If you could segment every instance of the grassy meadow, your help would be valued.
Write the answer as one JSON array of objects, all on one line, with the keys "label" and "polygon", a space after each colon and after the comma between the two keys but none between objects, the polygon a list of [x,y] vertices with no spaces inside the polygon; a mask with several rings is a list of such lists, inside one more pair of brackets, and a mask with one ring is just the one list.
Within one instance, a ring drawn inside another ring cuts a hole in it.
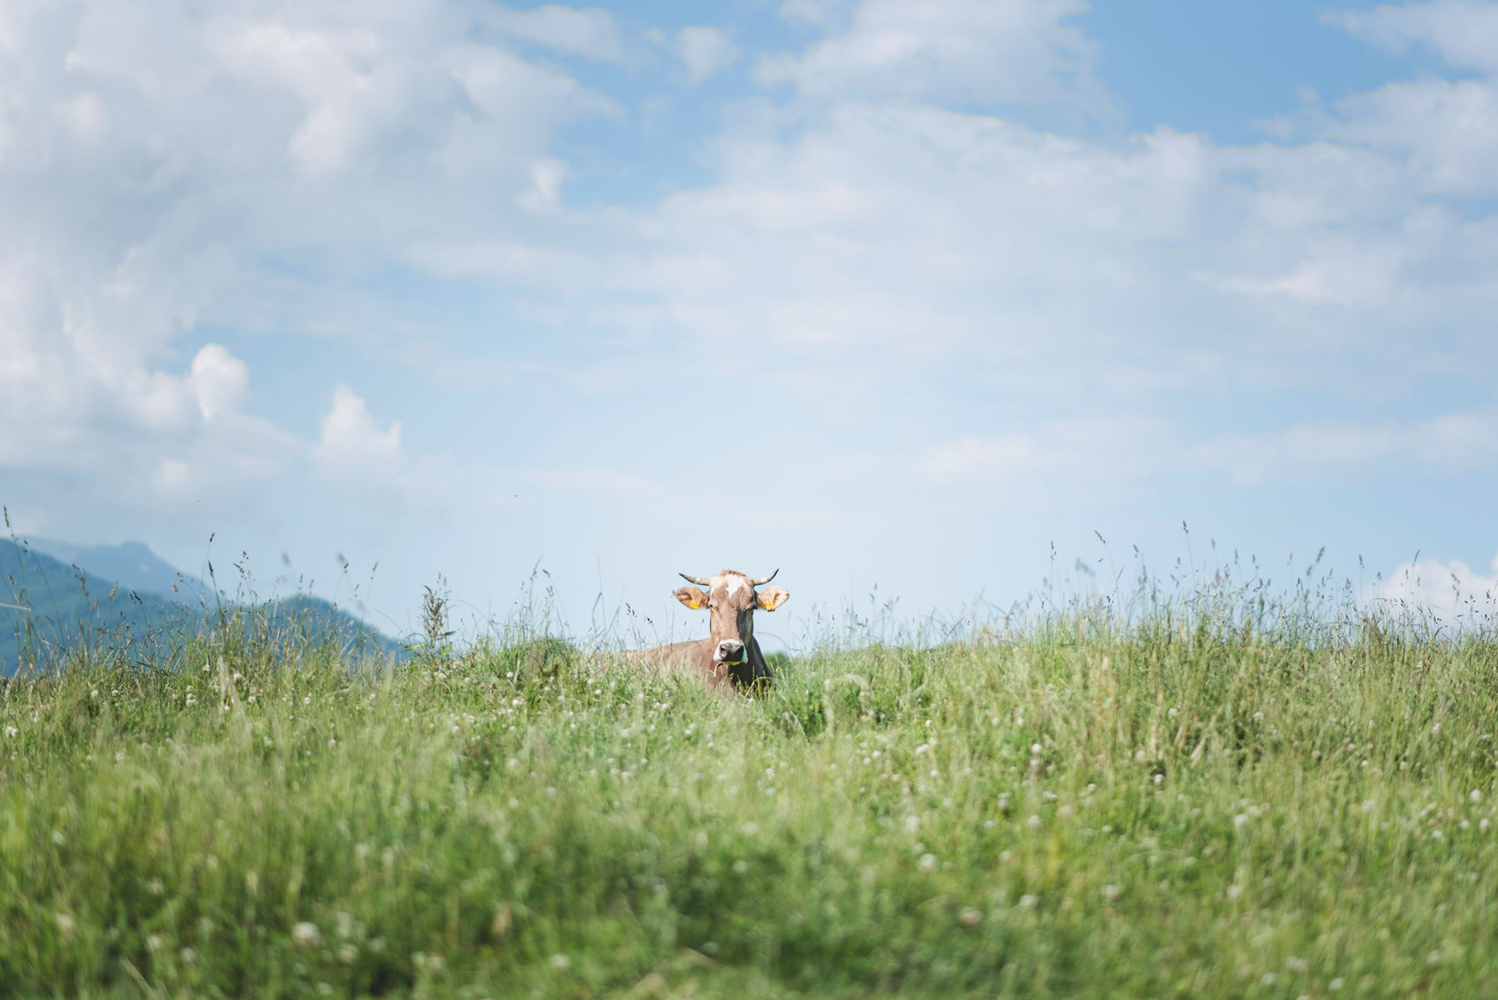
[{"label": "grassy meadow", "polygon": [[1442,639],[1368,624],[1312,626],[1245,613],[1210,616],[1164,610],[1125,629],[1082,609],[943,646],[829,645],[781,665],[774,689],[750,697],[718,697],[695,681],[545,640],[488,642],[457,652],[437,646],[397,667],[233,628],[165,647],[147,669],[100,654],[0,687],[0,996],[165,997],[1018,997],[1482,997],[1498,993],[1498,647],[1478,632]]}]

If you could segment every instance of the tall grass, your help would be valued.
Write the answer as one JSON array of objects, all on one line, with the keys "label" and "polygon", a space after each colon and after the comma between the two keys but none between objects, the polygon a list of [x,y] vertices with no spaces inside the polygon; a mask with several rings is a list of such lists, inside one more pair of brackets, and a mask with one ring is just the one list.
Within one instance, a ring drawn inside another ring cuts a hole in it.
[{"label": "tall grass", "polygon": [[235,627],[174,645],[151,670],[97,656],[5,686],[0,696],[0,996],[859,997],[1472,997],[1490,995],[1498,978],[1497,644],[1480,628],[1448,635],[1294,597],[1275,603],[1217,579],[1179,596],[1139,595],[1008,616],[951,643],[825,642],[780,665],[776,686],[757,697],[718,697],[691,676],[659,672],[523,631],[455,650],[431,601],[423,650],[411,663],[355,662],[336,648]]}]

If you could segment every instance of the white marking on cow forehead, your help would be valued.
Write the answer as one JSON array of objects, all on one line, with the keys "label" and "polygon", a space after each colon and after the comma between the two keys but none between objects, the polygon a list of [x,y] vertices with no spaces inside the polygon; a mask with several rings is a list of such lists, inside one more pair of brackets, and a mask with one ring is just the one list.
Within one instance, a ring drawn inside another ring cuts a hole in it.
[{"label": "white marking on cow forehead", "polygon": [[746,577],[735,574],[722,577],[727,590],[727,594],[731,596],[737,592],[740,588],[748,585],[748,581]]}]

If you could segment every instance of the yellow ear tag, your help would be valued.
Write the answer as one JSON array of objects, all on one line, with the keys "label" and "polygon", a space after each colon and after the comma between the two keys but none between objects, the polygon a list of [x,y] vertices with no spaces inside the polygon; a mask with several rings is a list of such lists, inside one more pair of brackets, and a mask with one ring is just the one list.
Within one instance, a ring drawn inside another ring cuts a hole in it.
[{"label": "yellow ear tag", "polygon": [[701,605],[700,602],[695,599],[692,599],[689,605],[689,608],[695,610],[700,609]]}]

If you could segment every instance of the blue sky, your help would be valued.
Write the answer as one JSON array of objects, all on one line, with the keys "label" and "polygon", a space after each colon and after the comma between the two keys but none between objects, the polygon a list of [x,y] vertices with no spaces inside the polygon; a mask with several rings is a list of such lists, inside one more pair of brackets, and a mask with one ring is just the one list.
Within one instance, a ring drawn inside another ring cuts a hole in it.
[{"label": "blue sky", "polygon": [[1022,600],[1060,569],[1140,550],[1158,570],[1191,553],[1252,553],[1287,577],[1317,553],[1372,595],[1445,605],[1498,586],[1492,501],[1498,482],[1497,340],[1498,290],[1498,3],[1085,4],[1077,0],[751,0],[582,7],[449,3],[6,4],[0,18],[0,495],[20,533],[99,543],[141,538],[186,570],[247,556],[257,586],[359,597],[371,619],[396,632],[414,623],[422,587],[442,575],[469,616],[506,615],[538,562],[548,572],[574,632],[626,606],[638,633],[680,636],[698,628],[668,599],[678,572],[780,568],[793,601],[759,629],[792,642],[819,626],[813,611],[896,596],[903,616]]}]

